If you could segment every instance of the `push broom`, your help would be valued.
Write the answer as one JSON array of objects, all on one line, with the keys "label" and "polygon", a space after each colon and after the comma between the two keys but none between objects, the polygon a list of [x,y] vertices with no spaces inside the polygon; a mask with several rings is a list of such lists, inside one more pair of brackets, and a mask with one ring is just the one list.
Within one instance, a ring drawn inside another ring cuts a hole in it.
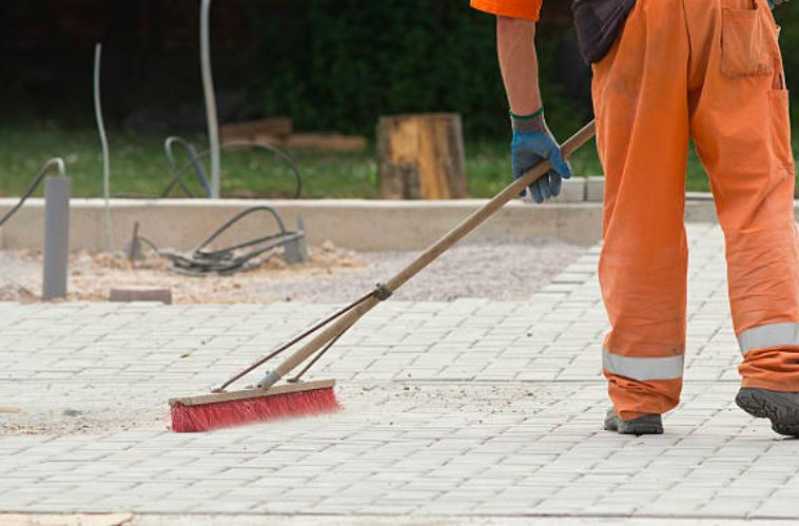
[{"label": "push broom", "polygon": [[[385,284],[378,284],[375,289],[300,334],[257,361],[205,395],[170,399],[172,428],[176,432],[196,432],[289,416],[299,416],[333,411],[339,408],[333,389],[334,380],[301,382],[300,379],[339,338],[363,316],[382,301],[387,300],[395,291],[457,242],[471,232],[532,183],[549,171],[551,167],[549,162],[543,162],[527,172],[437,241]],[[229,386],[247,374],[286,351],[306,338],[318,332],[315,336],[266,375],[255,388],[232,391],[225,391]],[[594,137],[595,129],[592,121],[562,145],[562,154],[566,159]],[[312,356],[311,361],[295,376],[282,385],[275,385]]]}]

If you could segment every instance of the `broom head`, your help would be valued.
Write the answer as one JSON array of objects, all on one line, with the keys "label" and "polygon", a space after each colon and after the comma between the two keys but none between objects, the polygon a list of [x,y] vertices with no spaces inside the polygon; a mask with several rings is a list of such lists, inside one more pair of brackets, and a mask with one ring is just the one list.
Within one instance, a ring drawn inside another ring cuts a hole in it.
[{"label": "broom head", "polygon": [[287,384],[267,389],[252,389],[173,399],[169,401],[171,408],[172,429],[176,432],[196,432],[240,425],[283,417],[302,416],[334,411],[340,408],[334,393],[334,380],[322,380],[304,383]]}]

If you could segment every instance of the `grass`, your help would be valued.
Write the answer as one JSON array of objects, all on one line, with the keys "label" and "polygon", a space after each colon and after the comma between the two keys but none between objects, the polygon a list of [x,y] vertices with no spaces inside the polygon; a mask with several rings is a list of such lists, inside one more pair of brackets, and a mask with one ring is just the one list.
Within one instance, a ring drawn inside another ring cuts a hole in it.
[{"label": "grass", "polygon": [[[102,194],[101,158],[98,137],[93,129],[65,130],[53,126],[40,125],[24,128],[0,128],[0,196],[17,196],[23,192],[46,159],[56,156],[65,158],[75,197],[96,197]],[[303,198],[378,198],[377,166],[374,157],[374,150],[351,154],[299,151],[292,152],[303,178]],[[110,131],[109,138],[111,151],[112,193],[116,195],[141,196],[159,196],[171,178],[163,147],[164,137]],[[224,197],[292,197],[294,190],[294,179],[289,168],[267,152],[253,150],[225,152],[222,157],[222,193]],[[466,166],[472,197],[488,197],[494,195],[508,183],[510,176],[510,161],[507,140],[473,142],[466,145]],[[593,143],[577,153],[571,162],[576,175],[583,176],[602,174]],[[687,189],[693,191],[708,191],[708,182],[700,163],[692,150],[687,177]],[[202,189],[187,170],[188,185],[195,195],[202,195]],[[206,142],[202,136],[187,137],[200,149],[204,149]],[[172,196],[183,196],[178,189]],[[178,150],[179,159],[183,160],[182,151]]]},{"label": "grass", "polygon": [[[66,160],[68,174],[72,177],[72,195],[79,197],[94,197],[102,195],[102,169],[99,139],[93,130],[63,130],[56,128],[39,127],[24,129],[0,129],[0,195],[19,195],[25,190],[44,162],[50,157],[59,156]],[[171,173],[163,148],[164,137],[113,132],[109,133],[111,170],[111,190],[114,195],[159,196],[171,179]],[[291,152],[298,164],[303,180],[303,196],[316,198],[377,197],[377,169],[371,153],[339,154]],[[222,192],[224,197],[289,197],[294,195],[295,180],[289,168],[267,151],[250,150],[225,152],[222,157]],[[188,169],[185,178],[192,193],[202,196],[202,189]],[[186,137],[201,150],[208,144],[202,136]],[[185,153],[176,147],[178,165],[186,161]],[[185,196],[177,189],[172,196]]]}]

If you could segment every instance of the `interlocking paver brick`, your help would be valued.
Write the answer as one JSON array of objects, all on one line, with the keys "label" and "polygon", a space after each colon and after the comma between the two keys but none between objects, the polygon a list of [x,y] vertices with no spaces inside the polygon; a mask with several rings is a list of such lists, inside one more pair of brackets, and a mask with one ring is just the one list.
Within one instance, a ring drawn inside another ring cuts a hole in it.
[{"label": "interlocking paver brick", "polygon": [[[272,304],[256,305],[0,304],[0,400],[40,419],[30,435],[0,434],[0,511],[313,514],[351,514],[536,515],[770,518],[799,519],[799,442],[778,439],[764,424],[741,413],[732,402],[738,383],[735,367],[740,359],[730,324],[721,235],[716,225],[690,225],[689,325],[685,391],[681,408],[665,417],[666,435],[655,437],[628,437],[602,432],[601,421],[608,404],[600,367],[600,342],[607,325],[596,277],[598,247],[593,247],[526,303],[463,299],[451,303],[390,301],[378,306],[324,357],[312,375],[337,378],[344,411],[323,417],[292,420],[197,435],[176,435],[165,429],[166,398],[202,391],[334,309],[335,305]],[[99,420],[90,429],[47,427],[70,407]]]}]

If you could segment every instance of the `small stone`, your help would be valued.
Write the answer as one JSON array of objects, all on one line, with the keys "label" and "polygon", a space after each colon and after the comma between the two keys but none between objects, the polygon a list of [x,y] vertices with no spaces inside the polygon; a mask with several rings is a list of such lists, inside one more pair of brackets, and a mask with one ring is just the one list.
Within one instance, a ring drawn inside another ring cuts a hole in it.
[{"label": "small stone", "polygon": [[66,409],[63,411],[63,415],[66,416],[72,417],[76,417],[82,414],[82,411],[77,410],[73,409]]}]

